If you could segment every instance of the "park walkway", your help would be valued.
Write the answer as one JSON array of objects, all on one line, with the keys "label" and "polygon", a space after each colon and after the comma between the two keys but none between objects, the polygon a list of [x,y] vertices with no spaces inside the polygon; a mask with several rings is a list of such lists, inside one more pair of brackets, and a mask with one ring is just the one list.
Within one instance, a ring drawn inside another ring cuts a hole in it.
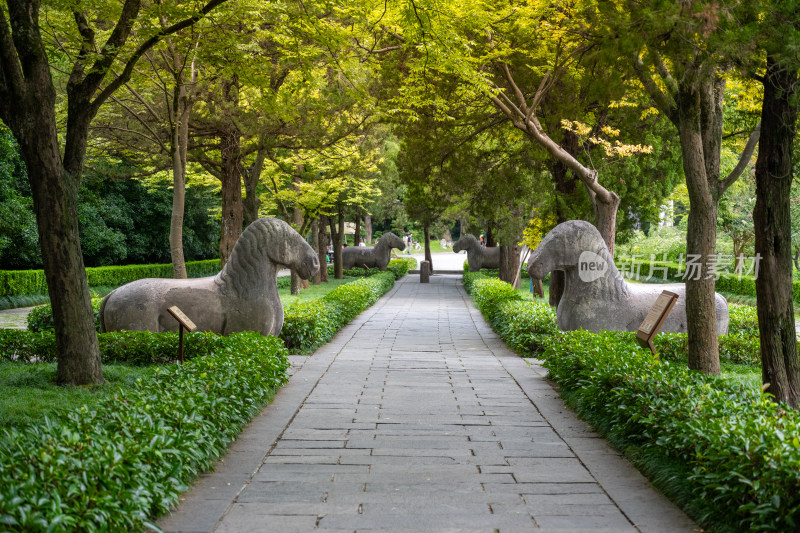
[{"label": "park walkway", "polygon": [[644,531],[663,532],[700,530],[681,512],[661,495],[631,466],[564,407],[539,365],[529,365],[503,345],[472,305],[457,276],[436,275],[429,284],[419,284],[417,276],[406,276],[382,299],[301,364],[273,401],[245,430],[213,472],[202,476],[172,515],[164,517],[158,525],[169,532],[399,531]]}]

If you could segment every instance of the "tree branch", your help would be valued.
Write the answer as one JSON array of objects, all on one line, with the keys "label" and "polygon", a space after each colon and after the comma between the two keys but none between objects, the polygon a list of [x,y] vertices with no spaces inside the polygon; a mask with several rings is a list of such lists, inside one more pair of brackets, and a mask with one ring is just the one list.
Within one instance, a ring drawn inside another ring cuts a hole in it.
[{"label": "tree branch", "polygon": [[759,144],[761,121],[759,121],[750,136],[736,166],[726,178],[720,182],[719,186],[721,195],[737,180],[747,167],[749,164],[756,147]]},{"label": "tree branch", "polygon": [[200,20],[207,14],[215,8],[228,0],[210,0],[197,14],[176,23],[162,30],[140,45],[128,60],[121,74],[109,83],[94,100],[91,105],[93,112],[96,112],[105,100],[123,84],[129,80],[132,74],[135,64],[144,53],[165,37],[192,25]]},{"label": "tree branch", "polygon": [[640,81],[657,108],[672,122],[677,125],[678,118],[677,107],[672,97],[659,89],[652,77],[647,71],[638,53],[634,53],[632,58],[634,69]]}]

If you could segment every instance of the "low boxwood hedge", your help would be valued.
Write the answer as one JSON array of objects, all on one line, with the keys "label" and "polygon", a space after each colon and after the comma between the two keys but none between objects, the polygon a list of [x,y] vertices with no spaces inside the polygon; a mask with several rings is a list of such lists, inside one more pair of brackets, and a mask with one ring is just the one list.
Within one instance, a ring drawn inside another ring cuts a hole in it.
[{"label": "low boxwood hedge", "polygon": [[250,419],[271,399],[276,389],[286,381],[287,353],[279,339],[252,333],[242,333],[228,336],[209,356],[197,358],[184,364],[157,367],[149,376],[101,401],[92,410],[85,407],[68,415],[66,421],[2,430],[0,439],[0,528],[19,531],[126,531],[154,527],[150,521],[169,510],[190,481],[213,464]]},{"label": "low boxwood hedge", "polygon": [[361,312],[373,304],[394,285],[395,277],[394,272],[379,272],[374,275],[360,279],[338,287],[321,298],[316,300],[296,302],[284,308],[284,324],[280,335],[292,353],[309,353],[332,338],[335,333]]},{"label": "low boxwood hedge", "polygon": [[[791,531],[800,528],[800,413],[773,401],[756,388],[690,371],[686,367],[686,334],[659,334],[656,339],[659,358],[635,344],[632,332],[557,332],[554,315],[545,303],[525,301],[498,281],[476,272],[465,276],[463,283],[488,321],[506,342],[523,355],[538,355],[570,405],[604,432],[614,442],[636,450],[634,456],[657,456],[676,465],[680,472],[666,483],[678,483],[690,493],[674,493],[687,510],[703,524],[717,529]],[[731,334],[720,337],[720,355],[738,363],[758,364],[758,343],[755,310],[731,306]]]},{"label": "low boxwood hedge", "polygon": [[[119,286],[142,278],[168,278],[173,276],[172,264],[152,264],[150,265],[137,265],[94,267],[86,268],[87,281],[90,287],[101,286]],[[26,270],[22,271],[0,271],[0,298],[5,297],[39,294],[47,294],[48,290],[43,270]],[[219,259],[214,260],[194,261],[186,263],[188,277],[193,278],[213,275],[220,271]]]}]

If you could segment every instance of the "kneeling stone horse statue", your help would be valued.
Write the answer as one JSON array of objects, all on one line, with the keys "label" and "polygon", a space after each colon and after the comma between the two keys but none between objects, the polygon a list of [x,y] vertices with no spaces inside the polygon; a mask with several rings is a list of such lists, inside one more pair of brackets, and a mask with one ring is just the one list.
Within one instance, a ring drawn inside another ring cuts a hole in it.
[{"label": "kneeling stone horse statue", "polygon": [[476,237],[470,234],[463,234],[453,246],[453,252],[458,253],[463,250],[467,250],[467,259],[469,266],[470,272],[478,272],[481,268],[494,269],[499,268],[500,254],[500,249],[497,247],[488,247],[482,246]]},{"label": "kneeling stone horse statue", "polygon": [[342,250],[343,269],[350,269],[355,267],[372,268],[377,268],[382,271],[386,271],[390,260],[391,249],[396,248],[402,251],[405,247],[404,243],[398,236],[391,232],[387,232],[382,235],[374,247],[365,247],[355,246],[347,247]]},{"label": "kneeling stone horse statue", "polygon": [[319,261],[316,252],[302,237],[286,223],[278,219],[266,217],[257,220],[247,227],[236,242],[228,262],[216,276],[191,279],[141,279],[117,288],[104,298],[100,308],[100,331],[134,330],[161,331],[177,331],[178,323],[167,311],[168,307],[177,306],[197,325],[199,331],[208,331],[223,335],[241,331],[256,331],[266,335],[278,335],[283,325],[284,312],[277,290],[277,272],[280,265],[292,268],[304,279],[308,279],[319,270]]},{"label": "kneeling stone horse statue", "polygon": [[[658,284],[630,284],[623,279],[615,265],[606,245],[598,230],[589,222],[573,220],[560,224],[547,234],[528,260],[528,272],[533,279],[541,279],[554,270],[562,270],[566,273],[564,291],[557,309],[557,321],[559,329],[565,331],[583,329],[597,332],[604,330],[636,331],[662,291],[667,290],[678,294],[678,299],[660,331],[669,332],[686,332],[687,328],[685,283]],[[717,335],[727,334],[729,319],[728,303],[720,294],[715,293]]]}]

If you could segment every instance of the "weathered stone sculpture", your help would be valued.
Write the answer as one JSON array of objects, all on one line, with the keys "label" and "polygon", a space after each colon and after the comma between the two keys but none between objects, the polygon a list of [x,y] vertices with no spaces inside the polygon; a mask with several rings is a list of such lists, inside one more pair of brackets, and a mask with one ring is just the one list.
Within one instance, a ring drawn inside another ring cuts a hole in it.
[{"label": "weathered stone sculpture", "polygon": [[467,250],[467,256],[470,272],[478,272],[481,268],[494,269],[499,268],[500,256],[500,249],[497,247],[486,247],[481,245],[477,238],[470,234],[463,234],[453,246],[453,252],[458,253],[463,250]]},{"label": "weathered stone sculpture", "polygon": [[[590,223],[583,221],[569,221],[559,225],[547,234],[528,260],[528,271],[533,279],[541,279],[554,270],[562,270],[566,273],[564,292],[557,309],[557,321],[559,329],[567,331],[581,329],[594,331],[611,330],[636,331],[662,291],[667,290],[678,294],[678,299],[660,331],[669,332],[687,332],[685,285],[681,283],[659,284],[632,284],[625,281],[620,274],[598,230]],[[715,294],[718,334],[726,334],[728,329],[729,315],[727,301],[721,295]]]},{"label": "weathered stone sculpture", "polygon": [[103,331],[131,330],[164,331],[177,331],[178,323],[167,311],[167,307],[178,306],[197,326],[199,331],[209,331],[224,335],[240,331],[257,331],[265,335],[278,335],[283,325],[283,308],[277,292],[277,272],[282,265],[295,269],[302,278],[307,279],[319,270],[319,261],[316,253],[306,241],[286,223],[274,218],[261,218],[249,225],[237,240],[228,262],[217,276],[191,279],[141,279],[118,288],[105,297],[100,307],[100,324]]},{"label": "weathered stone sculpture", "polygon": [[391,232],[387,232],[382,235],[374,247],[360,247],[356,246],[343,248],[342,253],[343,268],[348,269],[356,267],[369,268],[379,268],[382,272],[386,270],[390,260],[391,249],[395,248],[400,250],[404,250],[405,246],[403,242],[398,236]]}]

